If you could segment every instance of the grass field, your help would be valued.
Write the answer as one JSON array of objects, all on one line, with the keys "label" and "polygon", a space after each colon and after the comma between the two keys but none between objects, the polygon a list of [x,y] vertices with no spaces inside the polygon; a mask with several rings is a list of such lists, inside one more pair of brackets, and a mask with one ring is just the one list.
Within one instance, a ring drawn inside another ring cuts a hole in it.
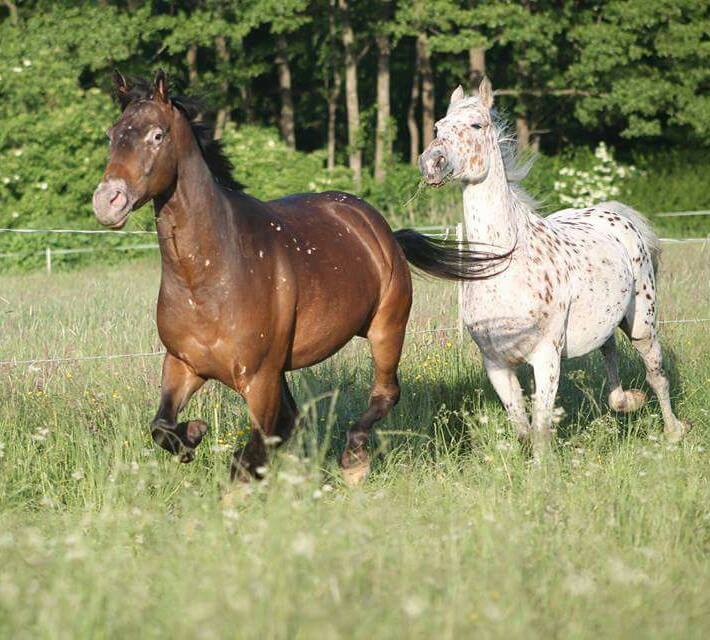
[{"label": "grass field", "polygon": [[[152,446],[147,426],[158,401],[160,357],[0,368],[0,638],[155,637],[202,638],[707,638],[710,634],[710,496],[709,486],[710,324],[663,324],[662,333],[677,414],[694,422],[694,431],[678,446],[666,445],[655,400],[631,418],[612,415],[606,405],[602,360],[598,354],[566,363],[559,401],[564,409],[555,456],[538,468],[521,454],[468,337],[461,345],[455,332],[412,332],[455,325],[455,287],[418,280],[414,313],[401,370],[403,399],[370,444],[377,454],[371,477],[355,490],[342,486],[336,464],[346,425],[365,405],[371,370],[365,344],[356,341],[326,364],[291,376],[304,415],[298,437],[276,457],[269,478],[226,504],[219,502],[233,443],[244,436],[247,416],[242,402],[212,382],[191,402],[186,415],[207,419],[212,428],[193,465],[181,466]],[[157,260],[65,273],[0,278],[0,359],[117,354],[158,350],[154,311],[159,274]],[[662,264],[660,312],[663,318],[710,318],[710,247],[668,246]],[[628,386],[643,386],[642,362],[626,347],[622,351],[622,378]]]}]

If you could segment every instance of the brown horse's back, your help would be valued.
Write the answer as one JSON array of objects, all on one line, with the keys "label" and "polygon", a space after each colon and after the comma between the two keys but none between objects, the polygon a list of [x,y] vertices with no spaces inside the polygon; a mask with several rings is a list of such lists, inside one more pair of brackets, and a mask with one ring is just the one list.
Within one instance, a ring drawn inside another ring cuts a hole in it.
[{"label": "brown horse's back", "polygon": [[405,257],[387,223],[378,211],[356,196],[338,192],[326,192],[319,194],[301,194],[269,202],[268,206],[282,223],[274,235],[284,246],[291,245],[287,255],[298,258],[290,261],[298,286],[296,322],[289,368],[293,369],[308,366],[326,358],[349,341],[353,335],[366,336],[373,319],[384,302],[402,309],[406,320],[411,303],[411,277]]}]

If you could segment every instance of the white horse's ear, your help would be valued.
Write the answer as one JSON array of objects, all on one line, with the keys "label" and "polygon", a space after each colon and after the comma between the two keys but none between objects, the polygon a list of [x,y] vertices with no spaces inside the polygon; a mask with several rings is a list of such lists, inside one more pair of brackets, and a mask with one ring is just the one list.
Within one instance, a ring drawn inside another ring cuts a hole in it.
[{"label": "white horse's ear", "polygon": [[478,89],[479,97],[482,103],[486,108],[490,109],[493,105],[493,90],[492,85],[489,79],[485,75],[480,84]]},{"label": "white horse's ear", "polygon": [[464,91],[462,86],[458,85],[456,89],[452,93],[450,100],[450,106],[461,100],[465,97]]}]

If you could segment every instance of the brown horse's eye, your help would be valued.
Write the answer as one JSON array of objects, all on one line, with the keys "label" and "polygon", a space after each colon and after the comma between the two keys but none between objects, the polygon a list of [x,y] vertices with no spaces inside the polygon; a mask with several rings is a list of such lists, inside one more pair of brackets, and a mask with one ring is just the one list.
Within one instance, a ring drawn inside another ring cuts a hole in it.
[{"label": "brown horse's eye", "polygon": [[156,143],[162,142],[164,135],[162,131],[156,131],[153,136],[153,141]]}]

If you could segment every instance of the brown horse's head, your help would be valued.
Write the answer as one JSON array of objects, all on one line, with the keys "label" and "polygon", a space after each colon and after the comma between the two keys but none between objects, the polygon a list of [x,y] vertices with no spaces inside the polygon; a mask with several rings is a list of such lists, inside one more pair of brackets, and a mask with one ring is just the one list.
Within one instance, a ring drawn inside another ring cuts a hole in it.
[{"label": "brown horse's head", "polygon": [[158,72],[149,94],[134,95],[126,80],[120,73],[116,72],[114,78],[118,99],[123,111],[120,119],[109,129],[110,149],[109,161],[101,182],[93,195],[93,205],[95,214],[100,223],[111,228],[121,228],[125,223],[131,211],[138,209],[145,203],[168,190],[175,182],[177,171],[177,156],[171,131],[178,112],[168,96],[167,81],[164,72]]}]

